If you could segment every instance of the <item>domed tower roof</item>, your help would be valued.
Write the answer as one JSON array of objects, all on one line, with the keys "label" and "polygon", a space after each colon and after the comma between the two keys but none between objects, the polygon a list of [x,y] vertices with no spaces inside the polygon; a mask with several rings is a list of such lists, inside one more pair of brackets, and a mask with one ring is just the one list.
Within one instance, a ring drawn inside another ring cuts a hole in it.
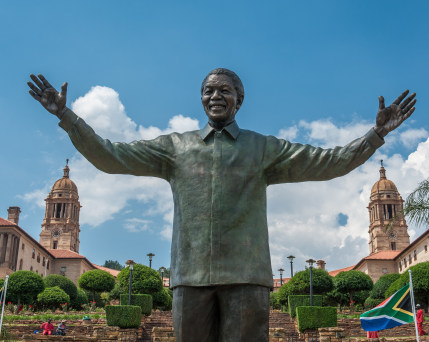
[{"label": "domed tower roof", "polygon": [[76,185],[69,177],[69,172],[70,170],[67,164],[64,169],[64,173],[63,177],[57,180],[54,184],[51,192],[57,192],[68,191],[75,192],[77,196],[78,190]]},{"label": "domed tower roof", "polygon": [[386,178],[386,171],[384,167],[382,162],[381,161],[381,166],[379,171],[380,173],[380,178],[373,186],[371,190],[371,198],[378,195],[383,194],[388,194],[393,195],[396,197],[400,197],[400,195],[394,182]]}]

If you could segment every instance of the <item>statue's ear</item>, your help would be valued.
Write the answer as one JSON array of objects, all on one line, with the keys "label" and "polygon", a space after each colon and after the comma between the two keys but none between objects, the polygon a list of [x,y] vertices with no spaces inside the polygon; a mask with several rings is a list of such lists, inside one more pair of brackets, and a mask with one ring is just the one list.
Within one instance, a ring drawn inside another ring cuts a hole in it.
[{"label": "statue's ear", "polygon": [[238,111],[240,108],[243,102],[244,97],[243,96],[239,96],[237,99],[236,110]]}]

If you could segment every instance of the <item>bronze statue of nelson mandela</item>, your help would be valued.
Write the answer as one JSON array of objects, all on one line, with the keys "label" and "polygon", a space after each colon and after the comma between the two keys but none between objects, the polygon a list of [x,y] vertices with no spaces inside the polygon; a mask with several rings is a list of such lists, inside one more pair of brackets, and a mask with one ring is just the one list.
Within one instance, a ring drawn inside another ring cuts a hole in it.
[{"label": "bronze statue of nelson mandela", "polygon": [[60,93],[42,76],[31,75],[30,94],[45,108],[60,119],[59,125],[66,131],[76,148],[96,167],[104,172],[158,177],[170,182],[174,200],[174,218],[171,254],[171,286],[173,290],[173,320],[177,342],[228,341],[268,341],[269,295],[272,280],[266,212],[266,189],[268,185],[292,182],[329,180],[346,174],[366,161],[384,142],[384,136],[397,127],[413,113],[416,99],[406,91],[389,106],[385,108],[383,96],[379,98],[379,108],[375,126],[364,136],[343,147],[324,149],[295,143],[240,128],[234,119],[244,100],[244,88],[237,75],[228,69],[215,69],[208,74],[201,86],[202,105],[209,121],[202,130],[162,135],[155,139],[135,141],[131,143],[111,142],[100,137],[80,118],[66,106],[67,82],[62,85]]}]

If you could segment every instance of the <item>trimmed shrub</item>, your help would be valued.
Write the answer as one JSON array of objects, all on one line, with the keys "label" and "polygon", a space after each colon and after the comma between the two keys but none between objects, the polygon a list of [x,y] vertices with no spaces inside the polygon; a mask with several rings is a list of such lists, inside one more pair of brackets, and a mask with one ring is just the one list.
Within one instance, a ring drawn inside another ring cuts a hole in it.
[{"label": "trimmed shrub", "polygon": [[[141,307],[142,314],[147,316],[151,315],[153,304],[153,300],[151,295],[143,294],[132,294],[131,297],[131,305],[133,306],[137,306]],[[120,297],[120,305],[125,306],[123,305],[128,305],[129,301],[129,295],[127,294],[121,294]]]},{"label": "trimmed shrub", "polygon": [[287,286],[287,283],[281,286],[277,293],[277,299],[280,305],[283,306],[288,306],[288,297],[292,294],[290,291],[290,286]]},{"label": "trimmed shrub", "polygon": [[32,304],[35,297],[44,290],[45,285],[44,284],[43,279],[40,275],[31,271],[21,270],[15,272],[10,275],[8,283],[7,295],[9,299],[17,304]]},{"label": "trimmed shrub", "polygon": [[114,287],[109,293],[108,299],[111,300],[118,300],[120,299],[120,295],[123,294],[128,293],[121,289],[120,284],[117,282]]},{"label": "trimmed shrub", "polygon": [[337,327],[337,308],[335,307],[301,306],[296,308],[298,330],[302,332],[303,331],[311,329],[312,330],[322,327]]},{"label": "trimmed shrub", "polygon": [[381,303],[384,299],[368,297],[365,301],[365,303],[364,304],[366,309],[371,309],[375,307]]},{"label": "trimmed shrub", "polygon": [[111,291],[114,287],[115,283],[115,278],[109,273],[105,271],[99,270],[92,270],[86,272],[79,277],[78,281],[79,287],[85,290],[92,292],[92,300],[96,301],[95,292],[107,292]]},{"label": "trimmed shrub", "polygon": [[[157,271],[154,270],[147,266],[140,264],[134,264],[133,276],[132,283],[132,293],[147,294],[151,295],[162,290],[163,287],[161,278]],[[121,290],[124,294],[128,292],[130,269],[129,271],[129,267],[125,267],[117,276],[117,281],[120,285]]]},{"label": "trimmed shrub", "polygon": [[71,304],[74,309],[79,310],[81,309],[83,304],[88,304],[89,300],[87,295],[85,291],[83,289],[77,288],[77,294],[74,300],[72,298],[71,300]]},{"label": "trimmed shrub", "polygon": [[77,295],[77,288],[73,281],[68,278],[64,276],[55,274],[51,274],[44,278],[45,288],[53,287],[57,286],[59,287],[66,292],[69,296],[71,301],[73,302]]},{"label": "trimmed shrub", "polygon": [[168,311],[172,309],[172,298],[169,293],[169,289],[163,288],[162,290],[153,294],[152,295],[153,301],[153,305],[154,309],[159,309],[164,311]]},{"label": "trimmed shrub", "polygon": [[271,292],[270,295],[270,305],[273,310],[279,310],[281,309],[281,305],[279,301],[279,293],[278,291],[276,292]]},{"label": "trimmed shrub", "polygon": [[388,289],[390,285],[400,277],[400,274],[396,273],[390,273],[392,274],[387,274],[380,277],[376,283],[375,283],[373,288],[370,293],[370,297],[373,298],[384,299],[386,290]]},{"label": "trimmed shrub", "polygon": [[140,306],[119,305],[115,306],[109,305],[105,307],[106,315],[106,321],[108,326],[117,326],[121,328],[138,328],[141,324],[142,310]]},{"label": "trimmed shrub", "polygon": [[49,308],[54,311],[56,309],[60,307],[60,304],[64,304],[65,303],[70,304],[70,298],[68,294],[58,286],[54,286],[56,287],[51,287],[47,288],[42,292],[38,294],[37,299],[38,302],[44,307]]},{"label": "trimmed shrub", "polygon": [[[288,309],[289,313],[292,318],[296,316],[296,308],[302,306],[309,306],[310,304],[310,296],[308,295],[292,295],[288,297]],[[323,299],[323,295],[313,295],[313,305],[315,306],[322,306]]]},{"label": "trimmed shrub", "polygon": [[[310,270],[308,269],[303,271],[298,272],[285,284],[281,287],[285,286],[290,295],[307,295],[310,291]],[[313,294],[325,294],[333,289],[333,277],[329,275],[328,271],[312,268]]]},{"label": "trimmed shrub", "polygon": [[[415,302],[421,304],[426,311],[429,307],[429,262],[423,262],[409,268],[412,272],[414,294],[415,298]],[[385,293],[385,298],[387,298],[395,292],[404,286],[409,282],[409,272],[405,272],[401,274],[399,279],[392,283]]]},{"label": "trimmed shrub", "polygon": [[[372,290],[373,286],[372,279],[368,275],[363,272],[354,270],[350,270],[345,272],[344,271],[337,274],[334,279],[334,289],[339,292],[345,294],[349,296],[350,303],[357,300],[354,297],[355,293],[362,291],[368,291]],[[360,298],[363,304],[365,299],[369,296],[369,293],[362,296],[365,298]]]}]

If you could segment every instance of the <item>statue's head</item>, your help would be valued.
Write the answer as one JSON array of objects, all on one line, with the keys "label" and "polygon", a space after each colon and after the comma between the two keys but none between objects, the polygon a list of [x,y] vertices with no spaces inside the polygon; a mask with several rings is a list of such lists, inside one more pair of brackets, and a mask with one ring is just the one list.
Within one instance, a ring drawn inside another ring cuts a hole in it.
[{"label": "statue's head", "polygon": [[227,69],[222,68],[218,68],[211,71],[205,78],[202,83],[201,90],[201,98],[204,109],[211,123],[219,127],[225,126],[234,120],[236,114],[243,102],[244,96],[244,87],[239,77],[233,72]]}]

